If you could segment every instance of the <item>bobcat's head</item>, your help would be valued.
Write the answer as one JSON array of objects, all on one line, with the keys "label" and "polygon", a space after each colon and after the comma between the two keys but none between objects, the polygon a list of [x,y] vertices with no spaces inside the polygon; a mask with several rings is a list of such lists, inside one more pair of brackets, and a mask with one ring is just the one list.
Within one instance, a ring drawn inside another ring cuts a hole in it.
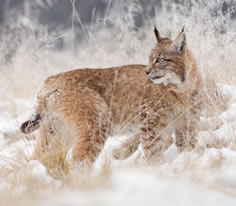
[{"label": "bobcat's head", "polygon": [[149,63],[145,71],[148,76],[150,80],[157,84],[164,84],[165,86],[169,84],[181,85],[185,82],[187,73],[186,72],[188,66],[187,64],[188,60],[187,59],[191,57],[186,47],[186,37],[183,29],[176,39],[173,41],[170,39],[161,37],[157,29],[155,27],[154,32],[156,37],[157,43],[155,47],[152,50],[151,54],[149,58]]}]

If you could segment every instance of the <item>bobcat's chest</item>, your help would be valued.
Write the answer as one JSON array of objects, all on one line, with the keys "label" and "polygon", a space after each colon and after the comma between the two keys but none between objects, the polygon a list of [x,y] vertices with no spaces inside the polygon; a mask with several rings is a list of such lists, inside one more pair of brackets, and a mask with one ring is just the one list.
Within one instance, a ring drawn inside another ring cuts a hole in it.
[{"label": "bobcat's chest", "polygon": [[181,102],[176,101],[173,99],[158,99],[160,100],[151,101],[149,100],[144,103],[142,107],[142,111],[140,115],[140,119],[141,125],[140,127],[143,132],[145,132],[149,133],[155,130],[168,132],[169,131],[173,132],[175,129],[181,125],[185,116],[186,110],[186,105]]}]

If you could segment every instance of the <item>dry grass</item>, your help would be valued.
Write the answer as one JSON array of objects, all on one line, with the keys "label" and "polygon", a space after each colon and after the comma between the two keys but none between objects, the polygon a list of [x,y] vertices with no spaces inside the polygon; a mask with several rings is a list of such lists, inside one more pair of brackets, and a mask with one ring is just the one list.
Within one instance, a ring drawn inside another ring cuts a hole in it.
[{"label": "dry grass", "polygon": [[[105,155],[103,163],[98,170],[82,166],[67,159],[67,151],[64,146],[63,142],[53,141],[51,149],[42,154],[34,155],[26,149],[30,142],[36,142],[37,134],[26,136],[22,135],[17,129],[22,121],[26,119],[32,113],[33,99],[41,83],[47,76],[74,68],[87,67],[103,67],[134,63],[147,63],[148,55],[154,43],[152,31],[153,22],[157,22],[160,32],[168,34],[170,30],[173,37],[177,34],[183,25],[185,25],[189,47],[196,57],[205,83],[202,93],[203,111],[204,120],[200,122],[198,130],[200,135],[202,131],[208,132],[207,138],[200,136],[201,149],[188,153],[179,155],[175,162],[160,162],[156,165],[152,165],[154,174],[161,175],[168,177],[173,176],[179,179],[187,178],[190,182],[220,189],[217,185],[207,179],[207,175],[226,165],[234,164],[234,161],[230,162],[219,150],[219,156],[209,155],[211,159],[206,166],[202,166],[204,154],[214,150],[208,148],[228,148],[232,151],[236,149],[235,134],[230,131],[220,138],[215,138],[215,131],[221,127],[224,123],[217,117],[230,107],[232,96],[223,94],[216,84],[221,83],[235,86],[236,70],[236,61],[235,57],[236,49],[235,33],[229,25],[229,19],[225,16],[210,17],[213,4],[218,5],[218,1],[210,1],[204,4],[199,3],[192,7],[171,4],[170,1],[163,1],[169,9],[164,11],[158,11],[153,18],[149,18],[143,27],[137,30],[134,24],[135,4],[122,4],[122,8],[127,6],[130,13],[125,13],[125,9],[117,10],[118,5],[114,5],[109,11],[110,17],[107,12],[105,18],[111,19],[114,23],[111,28],[105,25],[94,25],[88,44],[84,43],[75,54],[69,46],[65,49],[58,51],[45,47],[41,48],[39,39],[33,34],[28,38],[22,39],[22,43],[9,63],[5,59],[5,55],[8,50],[8,47],[0,46],[0,90],[1,94],[0,101],[0,111],[2,115],[0,119],[2,136],[6,141],[1,149],[17,147],[9,157],[0,153],[0,159],[4,164],[0,171],[0,200],[2,205],[31,205],[37,200],[54,191],[58,191],[66,189],[84,191],[94,190],[98,188],[110,188],[112,183],[111,177],[115,170],[123,165],[114,165],[110,154]],[[74,37],[67,35],[64,40],[70,44]],[[71,134],[65,133],[58,134],[62,140]],[[142,168],[146,165],[139,162],[135,167]],[[25,142],[19,146],[13,145],[21,140]],[[47,169],[41,165],[32,159],[38,159]],[[234,122],[228,124],[235,130]],[[65,35],[69,31],[58,31]],[[228,192],[235,195],[235,190]],[[46,40],[52,39],[49,35]],[[222,30],[216,29],[220,27]]]}]

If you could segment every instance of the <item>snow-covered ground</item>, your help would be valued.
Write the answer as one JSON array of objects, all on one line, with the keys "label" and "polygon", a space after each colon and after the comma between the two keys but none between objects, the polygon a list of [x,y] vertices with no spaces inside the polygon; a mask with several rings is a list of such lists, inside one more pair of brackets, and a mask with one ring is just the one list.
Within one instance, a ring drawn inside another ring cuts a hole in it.
[{"label": "snow-covered ground", "polygon": [[[83,25],[89,39],[89,43],[82,38],[74,45],[77,33],[73,26],[70,30],[61,30],[48,33],[45,25],[41,26],[27,15],[23,17],[17,16],[16,25],[10,24],[20,32],[22,24],[17,24],[26,18],[29,24],[25,25],[27,32],[22,28],[22,38],[19,42],[19,47],[12,50],[12,58],[9,62],[4,60],[6,54],[10,51],[11,45],[5,45],[9,40],[7,35],[1,39],[0,48],[0,206],[56,205],[60,206],[113,205],[158,205],[169,206],[210,205],[219,206],[223,205],[236,206],[236,83],[236,44],[235,31],[231,27],[236,23],[231,21],[230,13],[222,13],[223,2],[232,2],[233,8],[229,12],[236,8],[235,0],[182,1],[178,4],[170,0],[162,1],[162,7],[157,9],[154,5],[150,5],[150,12],[154,8],[154,16],[150,17],[145,15],[137,1],[118,0],[113,2],[103,19],[94,20],[91,25]],[[162,160],[154,165],[148,165],[142,158],[141,148],[126,160],[121,161],[113,159],[111,155],[112,148],[117,146],[124,137],[109,137],[104,149],[91,170],[84,170],[74,165],[69,152],[67,158],[69,174],[61,173],[60,167],[48,169],[41,162],[30,159],[35,146],[35,137],[37,131],[31,136],[24,136],[18,131],[19,125],[31,115],[33,104],[33,97],[43,80],[50,75],[75,68],[100,67],[109,67],[127,64],[148,64],[148,55],[155,42],[153,27],[154,21],[162,36],[169,36],[174,39],[184,25],[187,38],[187,46],[195,56],[204,79],[212,79],[217,83],[217,87],[227,100],[222,101],[218,95],[207,107],[208,113],[203,113],[201,119],[202,130],[199,129],[198,142],[203,148],[196,151],[178,153],[174,144],[164,153]],[[54,48],[54,42],[61,38],[64,45],[63,49]],[[138,15],[145,24],[140,28],[135,25],[135,19]]]},{"label": "snow-covered ground", "polygon": [[[165,152],[161,162],[151,166],[146,164],[140,157],[141,150],[139,150],[126,160],[121,161],[112,159],[111,154],[111,149],[119,144],[120,139],[125,137],[110,137],[107,142],[103,151],[95,163],[92,171],[78,175],[79,174],[73,174],[63,179],[56,179],[51,176],[46,168],[38,161],[34,160],[30,160],[31,155],[35,145],[35,140],[30,139],[28,140],[20,137],[14,141],[8,141],[7,131],[11,131],[17,127],[16,122],[25,118],[25,114],[18,117],[17,121],[9,118],[1,119],[0,124],[2,126],[0,140],[0,164],[1,170],[7,171],[0,180],[0,198],[6,193],[6,200],[2,198],[4,205],[22,205],[26,204],[43,205],[143,205],[193,205],[236,205],[236,152],[234,149],[233,144],[235,137],[235,130],[233,126],[236,119],[236,87],[225,85],[218,85],[221,91],[230,99],[228,110],[218,115],[218,119],[222,122],[221,126],[214,131],[210,131],[199,132],[199,144],[209,141],[228,142],[227,146],[220,148],[205,148],[202,152],[196,151],[178,153],[174,144]],[[16,103],[30,109],[32,105],[21,99]],[[70,161],[70,155],[68,154],[68,161]],[[228,140],[222,139],[226,136]],[[207,118],[202,118],[205,122]],[[211,121],[209,117],[206,121]],[[10,202],[9,198],[14,198]]]}]

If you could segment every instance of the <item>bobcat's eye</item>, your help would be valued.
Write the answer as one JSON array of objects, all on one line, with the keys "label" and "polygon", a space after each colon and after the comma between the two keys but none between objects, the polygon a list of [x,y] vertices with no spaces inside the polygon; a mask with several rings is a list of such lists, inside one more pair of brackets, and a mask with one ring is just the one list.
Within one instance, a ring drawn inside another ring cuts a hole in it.
[{"label": "bobcat's eye", "polygon": [[160,63],[162,60],[160,57],[158,57],[154,59],[153,63],[156,64]]},{"label": "bobcat's eye", "polygon": [[163,58],[163,61],[169,62],[173,62],[171,60],[167,58]]}]

